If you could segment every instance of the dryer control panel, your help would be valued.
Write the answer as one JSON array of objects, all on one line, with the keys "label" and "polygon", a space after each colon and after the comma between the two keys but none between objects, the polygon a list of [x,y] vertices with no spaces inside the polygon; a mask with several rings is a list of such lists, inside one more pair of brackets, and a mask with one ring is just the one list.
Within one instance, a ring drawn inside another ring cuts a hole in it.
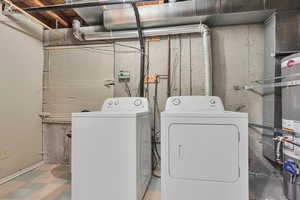
[{"label": "dryer control panel", "polygon": [[104,103],[102,107],[102,111],[107,111],[122,112],[134,112],[138,111],[143,112],[148,112],[149,110],[149,106],[148,101],[146,98],[132,97],[122,97],[120,98],[113,98],[107,99]]},{"label": "dryer control panel", "polygon": [[192,112],[211,111],[215,111],[224,112],[224,107],[222,102],[220,98],[219,97],[211,96],[173,96],[175,97],[171,97],[167,100],[166,109],[164,110],[171,112]]}]

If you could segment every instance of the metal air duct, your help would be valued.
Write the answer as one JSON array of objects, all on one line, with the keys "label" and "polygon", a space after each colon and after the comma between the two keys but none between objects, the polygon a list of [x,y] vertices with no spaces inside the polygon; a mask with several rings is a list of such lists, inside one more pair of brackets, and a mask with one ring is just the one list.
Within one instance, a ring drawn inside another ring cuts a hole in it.
[{"label": "metal air duct", "polygon": [[[286,9],[295,9],[300,8],[300,0],[224,0],[192,0],[190,1],[162,4],[143,6],[139,8],[142,23],[144,28],[148,28],[170,26],[193,24],[197,24],[204,21],[212,16],[218,16],[223,21],[223,15],[228,18],[232,18],[232,14],[237,14],[244,13],[244,16],[238,15],[240,17],[234,19],[241,22],[241,18],[249,21],[248,13],[255,11],[257,12],[257,21],[255,21],[255,17],[251,20],[255,23],[259,22],[264,14],[265,13],[270,13],[270,11]],[[135,19],[133,10],[130,8],[126,8],[122,9],[105,10],[103,14],[103,19],[104,27],[108,30],[115,30],[136,29]],[[231,24],[235,24],[234,20],[230,19]]]}]

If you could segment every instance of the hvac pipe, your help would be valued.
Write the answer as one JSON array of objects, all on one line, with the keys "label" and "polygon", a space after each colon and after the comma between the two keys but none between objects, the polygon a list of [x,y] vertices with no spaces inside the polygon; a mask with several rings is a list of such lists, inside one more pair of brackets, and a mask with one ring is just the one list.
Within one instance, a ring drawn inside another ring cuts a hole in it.
[{"label": "hvac pipe", "polygon": [[[187,25],[179,26],[167,27],[155,28],[147,29],[143,29],[143,35],[144,37],[163,36],[174,35],[192,33],[199,33],[201,32],[199,24],[195,24],[197,25]],[[94,32],[90,33],[86,32],[87,33],[81,32],[82,36],[83,34],[83,39],[87,41],[104,40],[128,39],[130,39],[138,38],[138,31],[136,30],[128,30],[124,31],[118,31],[98,32]]]},{"label": "hvac pipe", "polygon": [[[211,39],[211,35],[210,28],[204,24],[190,25],[168,27],[145,29],[143,31],[143,37],[162,36],[174,35],[192,33],[198,33],[202,34],[204,52],[205,74],[205,95],[210,96],[212,95],[212,54]],[[128,39],[132,39],[140,37],[137,30],[118,31],[104,32],[85,33],[80,31],[80,26],[77,25],[73,29],[73,33],[76,38],[85,41],[105,40]]]},{"label": "hvac pipe", "polygon": [[208,96],[212,96],[212,54],[211,39],[211,35],[210,30],[206,25],[202,24],[201,24],[200,28],[202,33],[203,42],[204,54],[205,75],[205,95]]},{"label": "hvac pipe", "polygon": [[47,6],[37,7],[24,8],[25,11],[28,12],[49,11],[52,10],[58,10],[71,9],[78,8],[91,7],[95,7],[109,5],[126,4],[130,4],[139,2],[154,1],[152,0],[109,0],[105,1],[101,1],[85,2],[75,3],[63,4],[51,5]]},{"label": "hvac pipe", "polygon": [[80,31],[81,23],[79,20],[73,20],[72,26],[73,30],[73,35],[77,40],[82,41],[83,41],[82,34]]}]

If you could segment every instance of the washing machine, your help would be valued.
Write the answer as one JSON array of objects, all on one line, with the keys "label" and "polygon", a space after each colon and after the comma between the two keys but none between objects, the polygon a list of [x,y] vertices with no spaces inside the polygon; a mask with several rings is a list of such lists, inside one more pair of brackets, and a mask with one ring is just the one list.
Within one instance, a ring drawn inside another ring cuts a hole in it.
[{"label": "washing machine", "polygon": [[162,177],[161,200],[245,200],[249,199],[248,178],[248,114],[244,113],[229,112],[225,112],[221,99],[217,97],[201,96],[194,96],[182,97],[172,97],[167,100],[166,109],[161,115],[161,125]]},{"label": "washing machine", "polygon": [[72,116],[72,200],[142,200],[151,178],[151,116],[147,99],[145,98],[113,98],[105,101],[101,112],[96,112],[74,113]]}]

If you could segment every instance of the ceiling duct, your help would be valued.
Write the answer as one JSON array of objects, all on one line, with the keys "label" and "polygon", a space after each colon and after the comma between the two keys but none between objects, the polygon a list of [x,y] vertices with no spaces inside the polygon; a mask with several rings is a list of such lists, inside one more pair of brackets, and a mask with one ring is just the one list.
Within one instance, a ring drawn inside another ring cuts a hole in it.
[{"label": "ceiling duct", "polygon": [[[113,9],[118,9],[127,8],[131,6],[127,4],[120,4],[118,5],[110,5],[94,7],[74,8],[75,12],[89,25],[96,25],[103,24],[103,14],[104,10]],[[96,0],[65,0],[66,5],[67,4],[72,3],[89,2],[93,2]]]},{"label": "ceiling duct", "polygon": [[[196,16],[193,1],[186,1],[182,2],[151,5],[143,6],[139,7],[140,18],[142,22],[143,28],[147,28],[160,27],[181,25],[194,24],[198,24],[203,21],[208,17],[204,16]],[[136,29],[136,25],[135,16],[132,8],[125,8],[123,9],[118,9],[108,10],[104,11],[103,16],[104,27],[108,30],[117,30],[132,29]]]},{"label": "ceiling duct", "polygon": [[[245,13],[244,16],[236,15],[240,17],[245,17],[246,22],[248,17],[247,15],[249,12],[256,11],[257,15],[257,19],[253,18],[254,22],[259,22],[257,20],[267,13],[270,13],[271,10],[286,9],[295,9],[300,8],[300,0],[191,0],[182,2],[163,4],[151,5],[139,7],[140,14],[143,28],[149,28],[182,25],[193,24],[206,21],[210,18],[218,16],[220,20],[220,14],[231,17],[231,19],[235,16],[231,14]],[[136,29],[136,23],[134,13],[132,8],[124,8],[120,9],[105,10],[103,13],[103,19],[104,27],[108,30],[115,30]]]}]

